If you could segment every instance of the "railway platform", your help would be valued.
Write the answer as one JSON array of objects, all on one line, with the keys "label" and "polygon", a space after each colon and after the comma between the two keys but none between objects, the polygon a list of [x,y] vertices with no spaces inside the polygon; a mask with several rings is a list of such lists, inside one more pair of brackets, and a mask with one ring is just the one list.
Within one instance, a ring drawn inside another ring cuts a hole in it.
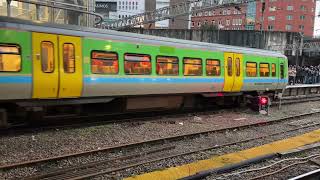
[{"label": "railway platform", "polygon": [[149,173],[142,174],[137,176],[126,178],[126,180],[133,180],[162,179],[196,179],[207,173],[214,172],[219,169],[227,167],[231,168],[233,167],[239,166],[243,163],[271,157],[275,154],[279,153],[288,152],[298,148],[304,146],[311,144],[320,142],[320,129],[304,134],[300,135],[286,139],[277,141],[271,143],[240,151],[210,158],[175,167],[171,167],[163,170],[154,171]]}]

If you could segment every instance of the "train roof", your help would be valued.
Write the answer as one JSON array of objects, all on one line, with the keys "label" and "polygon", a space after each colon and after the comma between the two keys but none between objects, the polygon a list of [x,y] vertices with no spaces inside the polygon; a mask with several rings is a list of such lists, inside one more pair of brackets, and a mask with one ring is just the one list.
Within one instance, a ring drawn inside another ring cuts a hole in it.
[{"label": "train roof", "polygon": [[67,25],[44,23],[40,23],[8,17],[4,16],[0,16],[0,28],[6,28],[38,32],[76,36],[94,38],[109,40],[123,41],[132,43],[137,44],[144,44],[164,46],[171,46],[179,48],[194,49],[214,51],[218,51],[240,53],[244,53],[254,55],[285,58],[286,56],[278,52],[252,48],[248,48],[236,46],[226,45],[214,43],[210,43],[178,39],[155,36],[132,33],[103,29],[85,27],[81,26],[71,25]]}]

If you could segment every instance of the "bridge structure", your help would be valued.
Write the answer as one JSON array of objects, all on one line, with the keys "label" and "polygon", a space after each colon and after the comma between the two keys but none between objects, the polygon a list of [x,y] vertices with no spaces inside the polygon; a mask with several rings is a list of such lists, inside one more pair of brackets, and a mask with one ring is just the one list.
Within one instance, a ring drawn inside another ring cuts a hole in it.
[{"label": "bridge structure", "polygon": [[[96,19],[95,23],[97,28],[119,30],[132,27],[139,25],[152,23],[168,19],[172,19],[179,16],[188,15],[204,11],[207,11],[216,8],[226,6],[235,6],[246,3],[258,0],[183,0],[179,3],[171,6],[160,8],[150,12],[143,13],[128,17],[120,19],[115,21],[103,23],[103,17],[99,14],[95,13],[93,9],[89,7],[77,4],[73,4],[54,0],[46,0],[42,1],[30,0],[7,0],[7,15],[10,16],[11,15],[10,10],[11,12],[10,3],[14,1],[25,3],[32,4],[36,6],[36,20],[40,20],[40,7],[43,6],[53,9],[63,10],[73,12],[79,15],[83,14],[94,17]],[[293,54],[300,55],[305,52],[316,54],[320,52],[320,41],[306,42],[303,41],[303,35],[299,35],[301,36],[297,36],[297,40],[292,44],[276,44],[265,46],[264,49],[283,52],[287,51],[291,51]],[[55,23],[54,19],[54,15],[52,15],[49,22],[51,23]],[[77,21],[78,18],[74,17]],[[52,9],[51,12],[55,12]]]},{"label": "bridge structure", "polygon": [[213,9],[219,7],[242,4],[247,3],[251,1],[256,1],[254,0],[181,0],[181,2],[177,4],[157,9],[153,11],[134,15],[129,17],[124,18],[110,22],[105,23],[100,26],[101,28],[108,29],[120,30],[125,28],[132,27],[139,25],[154,23],[160,21],[168,19],[172,19],[179,16],[182,16],[196,13]]}]

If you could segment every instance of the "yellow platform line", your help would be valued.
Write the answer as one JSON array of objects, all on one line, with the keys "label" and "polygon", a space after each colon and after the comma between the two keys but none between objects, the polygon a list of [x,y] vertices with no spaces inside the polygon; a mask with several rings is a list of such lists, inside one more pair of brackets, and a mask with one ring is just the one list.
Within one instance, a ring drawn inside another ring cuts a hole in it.
[{"label": "yellow platform line", "polygon": [[156,171],[126,178],[126,180],[168,180],[177,179],[193,175],[199,172],[211,169],[218,168],[228,165],[234,164],[243,161],[257,157],[273,153],[278,153],[283,152],[303,146],[309,144],[320,142],[320,129],[301,135],[282,140],[276,141],[271,143],[237,152],[232,153],[224,155],[213,157],[209,159],[203,160],[179,166]]}]

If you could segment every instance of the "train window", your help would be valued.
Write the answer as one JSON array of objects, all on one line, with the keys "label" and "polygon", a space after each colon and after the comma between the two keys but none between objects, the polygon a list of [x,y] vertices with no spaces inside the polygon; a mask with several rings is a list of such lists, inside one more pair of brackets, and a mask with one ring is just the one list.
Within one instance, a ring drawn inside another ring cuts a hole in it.
[{"label": "train window", "polygon": [[16,45],[0,45],[0,72],[17,72],[21,70],[21,60],[20,47]]},{"label": "train window", "polygon": [[202,74],[202,60],[198,58],[184,58],[184,75],[187,76],[201,76]]},{"label": "train window", "polygon": [[124,57],[125,62],[124,63],[125,69],[125,73],[131,75],[147,75],[151,74],[151,57],[150,55],[140,54],[125,54],[125,59]]},{"label": "train window", "polygon": [[156,70],[158,75],[178,75],[179,73],[179,67],[178,58],[176,57],[161,56],[157,56],[157,66]]},{"label": "train window", "polygon": [[270,71],[269,64],[267,63],[260,63],[260,68],[259,66],[260,72],[260,77],[269,77],[270,73]]},{"label": "train window", "polygon": [[69,43],[65,43],[64,45],[63,43],[63,62],[64,72],[69,73],[74,73],[75,71],[75,48],[73,44]]},{"label": "train window", "polygon": [[220,71],[221,73],[220,66],[220,62],[219,60],[215,60],[207,59],[206,62],[206,74],[209,76],[220,76]]},{"label": "train window", "polygon": [[92,61],[91,62],[91,69],[92,73],[97,74],[118,74],[118,54],[113,52],[99,51],[92,51],[91,56]]},{"label": "train window", "polygon": [[240,74],[240,58],[236,58],[235,65],[236,63],[236,76],[238,76],[239,78]]},{"label": "train window", "polygon": [[42,42],[41,43],[41,63],[42,71],[46,73],[50,73],[54,72],[54,46],[52,42],[44,41]]},{"label": "train window", "polygon": [[276,77],[276,64],[273,63],[272,66],[272,77]]},{"label": "train window", "polygon": [[284,65],[282,63],[280,66],[280,78],[283,79],[284,79]]},{"label": "train window", "polygon": [[228,57],[227,62],[227,68],[228,76],[232,76],[233,72],[233,71],[232,68],[233,70],[232,63],[232,58],[230,57]]},{"label": "train window", "polygon": [[247,62],[246,65],[246,75],[249,77],[256,77],[257,75],[257,63],[251,62]]}]

